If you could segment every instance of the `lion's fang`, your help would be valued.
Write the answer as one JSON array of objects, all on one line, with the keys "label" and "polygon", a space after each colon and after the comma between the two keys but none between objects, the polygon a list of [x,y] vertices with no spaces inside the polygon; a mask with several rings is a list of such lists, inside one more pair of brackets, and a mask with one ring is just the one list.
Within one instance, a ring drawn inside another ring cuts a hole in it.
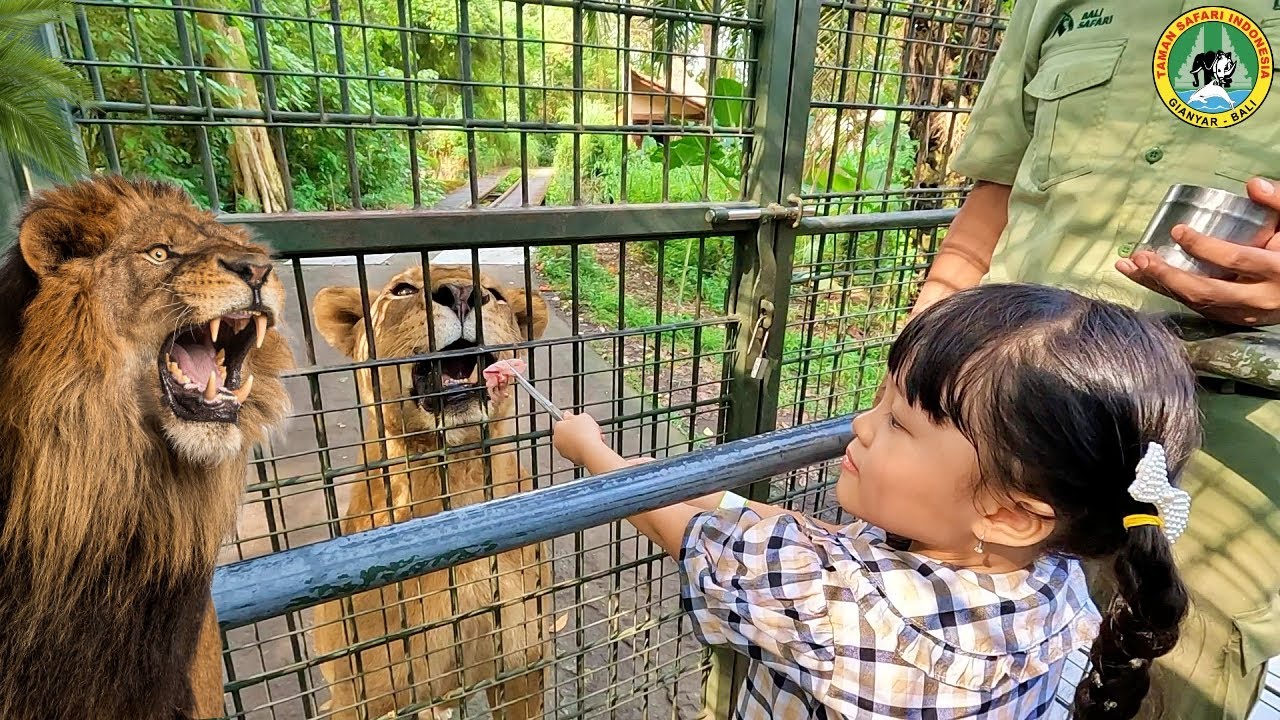
[{"label": "lion's fang", "polygon": [[212,370],[204,390],[203,397],[206,402],[212,402],[217,396],[219,381],[217,371]]},{"label": "lion's fang", "polygon": [[264,343],[267,331],[267,319],[265,315],[259,313],[254,315],[254,320],[256,324],[256,343],[255,347],[260,349]]},{"label": "lion's fang", "polygon": [[247,399],[252,388],[254,377],[253,375],[249,375],[239,389],[231,391],[239,404],[243,404]]},{"label": "lion's fang", "polygon": [[216,342],[218,338],[221,321],[221,317],[217,317],[209,321],[209,330],[211,342]]}]

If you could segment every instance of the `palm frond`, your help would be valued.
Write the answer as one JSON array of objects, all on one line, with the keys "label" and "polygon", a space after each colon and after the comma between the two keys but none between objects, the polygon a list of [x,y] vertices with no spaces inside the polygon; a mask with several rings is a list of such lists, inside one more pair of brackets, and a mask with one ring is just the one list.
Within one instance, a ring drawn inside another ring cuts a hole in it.
[{"label": "palm frond", "polygon": [[73,12],[73,4],[67,0],[0,0],[0,36],[6,37],[31,33],[44,24],[69,19]]},{"label": "palm frond", "polygon": [[58,107],[61,103],[74,103],[85,94],[85,84],[81,75],[45,53],[33,42],[33,34],[41,24],[63,17],[68,5],[64,0],[0,0],[0,68],[4,69],[0,74],[0,145],[20,160],[61,179],[70,179],[83,169],[83,161],[73,135],[75,128],[64,126]]}]

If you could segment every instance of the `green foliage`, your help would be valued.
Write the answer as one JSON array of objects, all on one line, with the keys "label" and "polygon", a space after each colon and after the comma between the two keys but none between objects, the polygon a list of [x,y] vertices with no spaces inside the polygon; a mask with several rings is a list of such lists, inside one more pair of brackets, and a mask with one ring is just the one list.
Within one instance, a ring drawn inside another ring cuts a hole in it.
[{"label": "green foliage", "polygon": [[[912,184],[916,158],[916,143],[898,123],[898,113],[886,113],[883,121],[867,123],[865,141],[852,146],[862,151],[846,150],[836,157],[832,173],[827,166],[814,168],[806,179],[806,192],[829,192],[847,194],[851,197],[834,199],[830,214],[883,212],[889,209],[884,198],[898,195]],[[888,282],[908,282],[910,275],[892,269],[904,265],[904,258],[915,258],[911,232],[901,230],[857,234],[847,242],[829,242],[823,258],[815,258],[813,243],[797,246],[797,265],[807,265],[815,262],[836,263],[845,262],[855,264],[847,269],[856,271],[850,282],[863,286]],[[892,280],[883,273],[893,273]]]},{"label": "green foliage", "polygon": [[[400,33],[384,29],[402,24],[397,0],[365,0],[357,13],[343,9],[343,22],[375,26],[368,30],[355,24],[331,25],[280,19],[264,22],[277,109],[294,112],[341,112],[370,117],[416,115],[431,118],[461,118],[465,87],[471,87],[469,99],[475,117],[508,121],[556,117],[572,104],[571,92],[527,92],[523,109],[520,102],[517,53],[524,51],[525,83],[568,88],[572,83],[572,46],[540,43],[541,33],[563,40],[572,36],[572,9],[525,7],[524,44],[490,39],[511,32],[517,5],[491,0],[468,2],[470,64],[464,73],[458,36],[446,29],[459,27],[455,0],[415,1],[410,24],[417,29],[405,58]],[[300,211],[352,207],[351,176],[358,177],[362,205],[367,208],[407,207],[413,200],[408,130],[359,124],[352,127],[289,127],[270,135],[277,151],[287,158],[295,204]],[[197,73],[198,87],[189,87],[187,72],[109,67],[113,63],[185,67],[173,11],[165,7],[121,8],[86,6],[95,51],[104,62],[100,72],[107,99],[181,106],[203,103],[195,93],[209,92],[216,107],[236,107],[244,102],[235,88],[225,86],[211,73]],[[130,124],[111,127],[122,171],[175,181],[208,205],[201,159],[202,135],[206,136],[221,205],[251,211],[235,198],[229,156],[233,135],[226,125],[211,126]],[[432,204],[467,175],[468,136],[457,129],[425,128],[414,133],[424,204]],[[474,132],[478,173],[519,164],[520,140],[517,132]],[[229,39],[196,24],[188,13],[185,27],[196,65],[202,65],[210,49],[230,50]],[[270,6],[271,14],[282,18],[323,16],[327,11],[301,0],[279,0]],[[254,66],[259,64],[258,34],[250,18],[225,14],[225,22],[239,30]],[[557,149],[554,138],[534,136],[529,141],[530,165],[548,164]],[[99,129],[86,130],[92,166],[105,169],[108,163]],[[602,83],[612,84],[616,71],[600,63],[589,72]],[[266,105],[265,75],[253,75],[262,105]],[[344,49],[346,82],[339,80],[338,39]],[[412,70],[411,88],[406,91],[405,66]],[[248,4],[231,3],[226,10],[248,10]]]},{"label": "green foliage", "polygon": [[[736,193],[742,172],[741,142],[737,138],[685,135],[669,142],[665,148],[653,147],[650,152],[650,161],[661,164],[668,156],[671,168],[708,168],[730,193]],[[743,98],[744,89],[740,82],[730,78],[718,78],[714,84],[715,89],[711,107],[711,116],[716,127],[728,129],[738,129],[742,127],[745,102]]]},{"label": "green foliage", "polygon": [[713,86],[712,117],[716,126],[726,128],[743,128],[745,111],[744,88],[740,82],[731,78],[722,77],[717,78]]},{"label": "green foliage", "polygon": [[[644,136],[640,149],[630,145],[630,137],[614,134],[583,134],[578,139],[580,172],[574,164],[574,135],[560,135],[553,162],[557,171],[547,196],[548,205],[572,204],[575,178],[581,185],[580,202],[586,204],[626,202],[634,203],[724,201],[739,200],[743,163],[742,144],[737,138],[699,135],[682,135],[670,138],[662,145],[651,136]],[[743,122],[743,86],[735,80],[723,78],[715,82],[717,98],[712,103],[712,114],[723,118],[726,123]],[[588,125],[608,125],[616,122],[613,106],[589,100],[584,103],[584,123]],[[728,128],[738,127],[716,121],[718,126]],[[623,188],[623,163],[627,182]]]},{"label": "green foliage", "polygon": [[[867,123],[864,141],[838,155],[828,184],[828,166],[814,167],[805,181],[806,192],[818,192],[825,191],[844,194],[872,191],[887,193],[900,192],[912,184],[918,143],[898,125],[899,112],[886,113],[883,121]],[[839,212],[874,212],[884,209],[875,202],[864,202],[857,207],[852,207],[852,201],[845,201],[840,205]]]},{"label": "green foliage", "polygon": [[77,73],[43,52],[34,40],[42,25],[70,17],[71,5],[65,0],[0,0],[0,95],[0,145],[22,162],[60,180],[70,179],[84,169],[79,149],[68,126],[64,124],[58,108],[77,101],[87,93],[84,81]]},{"label": "green foliage", "polygon": [[[565,246],[551,246],[539,249],[540,272],[567,303],[576,301],[583,317],[611,325],[617,324],[620,307],[623,326],[630,328],[650,327],[657,323],[657,309],[649,304],[623,298],[623,305],[619,305],[618,274],[600,264],[594,246],[578,246],[576,273],[573,263],[573,248]],[[724,329],[715,327],[703,327],[700,332],[701,348],[722,348],[726,339]],[[691,329],[673,331],[672,337],[676,347],[687,353],[695,349],[695,332]],[[672,323],[696,319],[691,312],[666,309],[662,317],[663,323]],[[668,256],[675,254],[675,249],[683,247],[682,241],[668,241],[667,246]],[[671,276],[665,274],[662,279],[668,289],[673,287]],[[629,255],[628,263],[634,261]]]}]

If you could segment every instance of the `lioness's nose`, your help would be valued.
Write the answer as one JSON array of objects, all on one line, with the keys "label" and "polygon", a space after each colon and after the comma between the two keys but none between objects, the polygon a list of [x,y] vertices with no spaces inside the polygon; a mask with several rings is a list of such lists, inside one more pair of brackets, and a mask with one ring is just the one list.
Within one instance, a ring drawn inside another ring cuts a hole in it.
[{"label": "lioness's nose", "polygon": [[244,255],[235,258],[218,260],[222,267],[243,279],[250,287],[256,289],[262,286],[271,270],[272,266],[268,258],[261,255]]},{"label": "lioness's nose", "polygon": [[460,320],[465,320],[468,313],[474,306],[473,285],[444,284],[434,294],[434,299],[438,302],[451,308]]}]

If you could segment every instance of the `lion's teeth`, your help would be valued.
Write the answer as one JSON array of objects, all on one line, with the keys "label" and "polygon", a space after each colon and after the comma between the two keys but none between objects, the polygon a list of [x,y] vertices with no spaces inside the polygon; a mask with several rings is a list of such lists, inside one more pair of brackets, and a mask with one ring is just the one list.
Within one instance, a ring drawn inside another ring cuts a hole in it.
[{"label": "lion's teeth", "polygon": [[216,370],[211,372],[204,390],[203,396],[206,401],[211,402],[216,398],[218,390],[218,378]]},{"label": "lion's teeth", "polygon": [[243,383],[240,388],[232,391],[238,403],[242,404],[247,400],[252,388],[254,377],[253,375],[249,375]]},{"label": "lion's teeth", "polygon": [[209,331],[211,339],[211,342],[216,342],[218,338],[221,322],[221,317],[213,318],[209,323]]},{"label": "lion's teeth", "polygon": [[267,319],[265,315],[259,313],[254,315],[254,320],[256,324],[256,348],[261,348],[265,340],[267,329]]},{"label": "lion's teeth", "polygon": [[224,349],[219,349],[216,355],[216,360],[217,364],[221,366],[225,366],[225,356],[226,354]]}]

